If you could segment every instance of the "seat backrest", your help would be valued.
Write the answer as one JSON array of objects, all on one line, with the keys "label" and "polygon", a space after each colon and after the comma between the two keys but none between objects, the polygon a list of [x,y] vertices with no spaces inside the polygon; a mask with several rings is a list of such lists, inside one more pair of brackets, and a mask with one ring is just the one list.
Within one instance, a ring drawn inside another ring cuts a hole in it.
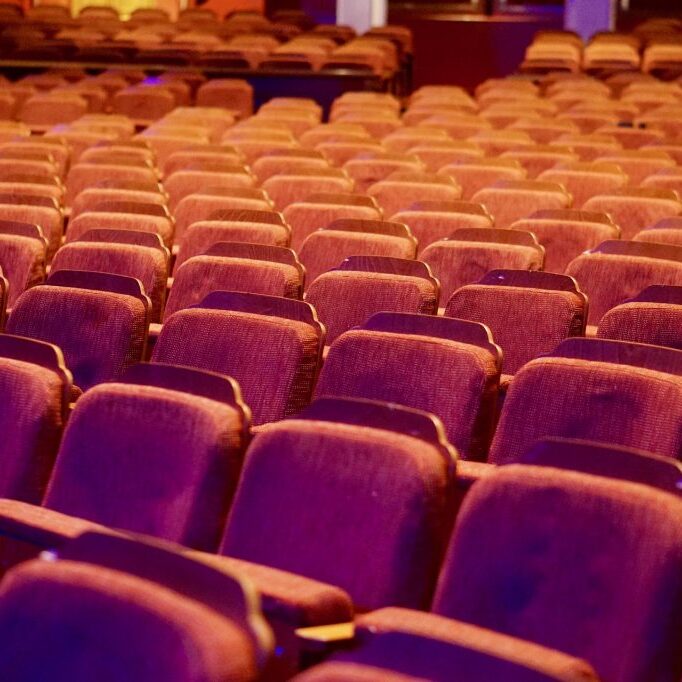
[{"label": "seat backrest", "polygon": [[[429,602],[433,579],[451,517],[454,452],[444,439],[441,422],[427,413],[372,401],[327,399],[318,401],[300,415],[271,426],[257,437],[247,454],[243,473],[220,550],[224,554],[295,573],[341,587],[351,596],[359,612],[389,604],[424,608]],[[329,553],[330,536],[345,550]]]},{"label": "seat backrest", "polygon": [[198,303],[209,293],[216,290],[226,290],[291,298],[302,298],[305,271],[293,250],[287,248],[269,245],[234,242],[219,242],[210,246],[206,254],[189,258],[176,270],[173,285],[167,301],[165,312],[166,317],[177,311]]},{"label": "seat backrest", "polygon": [[484,457],[491,438],[496,416],[497,389],[502,361],[501,349],[492,342],[489,330],[482,324],[437,316],[379,311],[359,326],[344,333],[332,343],[316,387],[316,397],[336,396],[382,400],[426,411],[437,415],[443,423],[449,440],[463,457],[475,459]]},{"label": "seat backrest", "polygon": [[566,273],[574,277],[588,296],[590,301],[589,324],[597,324],[609,310],[631,298],[651,284],[682,285],[682,247],[645,242],[609,240],[574,259],[566,268]]},{"label": "seat backrest", "polygon": [[[682,671],[682,657],[675,634],[682,623],[681,577],[682,573],[682,500],[644,485],[551,468],[514,465],[501,468],[475,485],[464,501],[446,558],[433,608],[436,613],[537,643],[582,658],[592,665],[600,678],[623,682],[676,679]],[[488,539],[485,552],[479,552],[482,533]],[[622,644],[625,640],[631,644],[624,650]],[[638,586],[633,599],[632,585]]]},{"label": "seat backrest", "polygon": [[465,285],[477,282],[490,271],[498,268],[513,269],[540,270],[544,261],[544,249],[538,242],[534,234],[526,231],[491,228],[463,228],[455,231],[447,238],[434,242],[423,250],[420,257],[429,264],[441,284],[441,299],[446,302],[457,289]]},{"label": "seat backrest", "polygon": [[600,321],[597,331],[597,337],[670,347],[682,350],[682,344],[679,339],[680,329],[682,322],[682,286],[650,285],[635,296],[607,311]]},{"label": "seat backrest", "polygon": [[513,374],[530,360],[553,350],[560,341],[568,336],[583,336],[587,319],[587,299],[571,277],[552,273],[521,270],[492,270],[477,283],[467,285],[455,291],[446,304],[445,314],[452,317],[481,322],[490,328],[495,340],[502,348],[504,355],[503,369],[506,374]]},{"label": "seat backrest", "polygon": [[67,418],[73,377],[66,368],[60,348],[47,343],[7,334],[0,334],[0,381],[5,399],[4,406],[0,414],[4,436],[0,445],[0,454],[3,464],[0,477],[1,494],[5,497],[38,505],[42,500],[56,454],[63,427]]},{"label": "seat backrest", "polygon": [[[519,370],[511,383],[490,453],[490,461],[497,463],[513,462],[538,439],[551,436],[580,438],[640,449],[678,459],[682,442],[675,415],[682,410],[682,373],[680,369],[681,350],[611,340],[573,337],[566,339],[549,355],[533,360]],[[656,417],[663,409],[670,418],[663,425]]]},{"label": "seat backrest", "polygon": [[154,350],[153,361],[198,367],[233,377],[239,382],[256,424],[266,423],[296,413],[309,402],[319,367],[324,339],[324,330],[311,306],[303,302],[284,298],[235,292],[214,291],[192,308],[179,311],[167,318]]},{"label": "seat backrest", "polygon": [[674,459],[630,448],[570,438],[546,438],[537,442],[519,458],[519,463],[573,470],[605,477],[645,484],[682,497],[682,463]]},{"label": "seat backrest", "polygon": [[[211,375],[206,379],[196,370],[154,367],[149,370],[136,370],[132,384],[123,376],[120,382],[103,384],[88,391],[79,399],[71,415],[57,458],[44,503],[48,508],[115,528],[148,534],[207,551],[215,549],[239,474],[248,425],[248,410],[242,402],[238,386],[231,378]],[[214,386],[219,381],[227,385],[218,391]],[[191,393],[187,391],[188,384],[196,386]]]},{"label": "seat backrest", "polygon": [[2,319],[4,323],[4,312],[6,307],[11,308],[18,297],[23,291],[44,280],[47,254],[47,241],[39,225],[15,221],[0,220],[0,265],[1,271],[0,292],[2,299]]},{"label": "seat backrest", "polygon": [[52,274],[45,284],[28,289],[17,300],[7,323],[7,331],[12,334],[33,338],[57,345],[62,351],[76,383],[83,390],[95,384],[117,378],[129,365],[141,359],[146,345],[151,305],[149,298],[145,295],[140,282],[129,277],[107,273],[62,270]]},{"label": "seat backrest", "polygon": [[332,168],[307,171],[299,170],[272,176],[262,183],[263,188],[271,198],[278,209],[282,210],[294,202],[303,201],[312,194],[323,192],[351,192],[353,188],[353,182],[343,170]]},{"label": "seat backrest", "polygon": [[[84,682],[92,676],[117,682],[142,679],[158,674],[170,682],[193,679],[214,679],[257,675],[259,666],[252,640],[240,624],[221,615],[199,602],[149,580],[104,567],[67,560],[55,562],[33,560],[14,569],[6,577],[0,589],[0,630],[13,655],[5,657],[0,665],[0,673],[5,678],[37,679],[47,667],[55,666],[71,680]],[[127,651],[112,668],[111,647]],[[75,636],[85,644],[81,647],[68,646]],[[21,622],[16,621],[17,607],[22,611]],[[28,646],[32,655],[24,655]]]}]

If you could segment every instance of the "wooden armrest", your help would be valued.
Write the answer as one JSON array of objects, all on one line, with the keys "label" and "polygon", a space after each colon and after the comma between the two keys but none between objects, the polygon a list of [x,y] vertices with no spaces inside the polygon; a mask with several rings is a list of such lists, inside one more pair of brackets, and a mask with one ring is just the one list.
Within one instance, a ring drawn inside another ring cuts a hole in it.
[{"label": "wooden armrest", "polygon": [[325,645],[333,643],[348,642],[354,638],[355,630],[355,626],[353,622],[343,623],[299,628],[295,630],[295,634],[300,641],[306,645],[311,644],[316,644]]}]

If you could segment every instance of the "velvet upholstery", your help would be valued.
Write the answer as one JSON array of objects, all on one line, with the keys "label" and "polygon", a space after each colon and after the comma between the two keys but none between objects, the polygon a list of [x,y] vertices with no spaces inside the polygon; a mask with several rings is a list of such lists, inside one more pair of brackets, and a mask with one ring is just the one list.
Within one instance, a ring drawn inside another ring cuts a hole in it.
[{"label": "velvet upholstery", "polygon": [[364,426],[292,419],[275,424],[258,434],[247,454],[239,487],[228,521],[220,552],[236,558],[285,570],[338,586],[347,592],[360,612],[391,604],[423,608],[429,605],[431,591],[449,522],[449,492],[453,467],[441,449],[415,437]]},{"label": "velvet upholstery", "polygon": [[503,350],[503,370],[505,374],[514,374],[525,364],[534,358],[551,351],[567,336],[582,336],[588,308],[583,298],[574,292],[522,287],[470,284],[456,290],[446,304],[445,312],[446,316],[480,322],[489,327],[495,341]]},{"label": "velvet upholstery", "polygon": [[78,241],[87,231],[100,228],[121,229],[144,231],[159,234],[165,244],[169,247],[173,240],[173,224],[169,217],[127,213],[116,213],[93,211],[89,211],[80,214],[76,218],[69,222],[66,238],[67,242]]},{"label": "velvet upholstery", "polygon": [[319,362],[319,335],[315,328],[305,323],[271,316],[212,309],[194,308],[180,311],[167,318],[154,350],[153,361],[191,366],[232,376],[239,382],[246,402],[252,410],[255,425],[280,419],[298,412],[309,402]]},{"label": "velvet upholstery", "polygon": [[651,284],[663,284],[678,285],[682,284],[682,263],[660,259],[601,253],[586,253],[571,261],[566,269],[566,274],[573,276],[587,295],[590,301],[588,324],[597,325],[607,311],[634,296]]},{"label": "velvet upholstery", "polygon": [[513,462],[536,441],[547,436],[569,437],[627,446],[675,458],[682,452],[682,435],[678,413],[682,413],[682,378],[664,372],[604,362],[558,357],[549,357],[532,360],[516,374],[510,386],[490,451],[489,461],[499,464]]},{"label": "velvet upholstery", "polygon": [[0,217],[4,220],[9,220],[39,225],[48,242],[48,260],[59,246],[63,232],[64,220],[61,211],[55,207],[43,206],[4,204],[0,203]]},{"label": "velvet upholstery", "polygon": [[610,309],[600,320],[597,332],[598,337],[677,348],[682,350],[682,307],[671,303],[634,301],[627,302]]},{"label": "velvet upholstery", "polygon": [[139,682],[160,677],[169,682],[204,682],[223,680],[246,682],[257,677],[257,665],[254,648],[246,632],[235,623],[206,606],[147,580],[109,569],[80,562],[61,561],[56,563],[35,560],[14,569],[3,581],[0,591],[0,631],[3,635],[4,654],[0,663],[0,676],[20,682],[42,679],[47,669],[53,669],[59,678],[79,682],[95,679],[111,682]]},{"label": "velvet upholstery", "polygon": [[8,308],[12,307],[21,293],[27,289],[42,282],[45,276],[46,246],[41,240],[17,235],[0,234],[0,266],[3,276],[7,278],[9,285],[7,304]]},{"label": "velvet upholstery", "polygon": [[435,314],[438,306],[438,292],[433,283],[425,278],[403,275],[375,272],[349,271],[331,271],[322,274],[308,286],[305,300],[314,306],[327,331],[327,343],[334,341],[339,335],[364,322],[374,313],[382,311],[390,311],[412,313]]},{"label": "velvet upholstery", "polygon": [[255,178],[245,170],[238,171],[236,167],[233,172],[229,172],[194,170],[179,170],[164,179],[163,185],[169,196],[169,206],[171,210],[175,209],[182,199],[207,187],[219,187],[250,188],[255,186]]},{"label": "velvet upholstery", "polygon": [[241,413],[229,404],[160,387],[110,383],[93,388],[80,398],[67,426],[44,502],[48,509],[103,525],[156,536],[202,550],[215,550],[241,466],[244,427]]},{"label": "velvet upholstery", "polygon": [[155,183],[157,179],[152,169],[133,166],[122,166],[111,164],[85,163],[77,163],[71,166],[66,179],[66,204],[70,205],[79,193],[86,188],[91,187],[104,180],[126,182]]},{"label": "velvet upholstery", "polygon": [[496,159],[489,159],[484,158],[475,160],[449,164],[440,168],[438,172],[452,177],[462,188],[462,199],[469,200],[480,190],[491,185],[500,180],[522,180],[526,178],[526,170],[518,162],[514,163],[511,159],[504,163]]},{"label": "velvet upholstery", "polygon": [[429,265],[441,284],[441,301],[447,302],[455,291],[461,287],[478,281],[491,270],[502,269],[537,270],[542,269],[542,254],[538,249],[530,246],[489,242],[457,241],[442,240],[433,243],[422,251],[420,258]]},{"label": "velvet upholstery", "polygon": [[218,256],[201,255],[193,257],[186,261],[176,270],[173,284],[166,304],[165,320],[173,313],[201,302],[210,291],[222,290],[236,291],[294,298],[300,297],[301,275],[293,265],[245,258],[229,258]]},{"label": "velvet upholstery", "polygon": [[628,176],[618,169],[617,165],[600,163],[588,164],[582,162],[562,164],[557,167],[545,170],[538,176],[538,180],[562,184],[573,196],[573,207],[578,208],[583,206],[587,200],[594,196],[607,193],[625,187],[628,182]]},{"label": "velvet upholstery", "polygon": [[[433,608],[436,613],[525,639],[586,659],[602,679],[620,682],[677,680],[682,671],[682,654],[677,637],[682,619],[682,523],[682,502],[674,496],[638,484],[547,468],[517,465],[505,467],[475,485],[465,499],[447,555]],[[481,551],[481,537],[486,537],[485,550]]]},{"label": "velvet upholstery", "polygon": [[451,184],[429,182],[427,173],[423,182],[417,182],[413,179],[407,180],[391,177],[371,185],[367,190],[368,195],[374,197],[383,211],[385,219],[391,219],[397,212],[409,209],[414,202],[421,201],[455,201],[461,198],[462,194],[460,187],[453,180]]},{"label": "velvet upholstery", "polygon": [[128,366],[141,360],[147,337],[147,310],[143,302],[131,296],[108,292],[49,285],[42,285],[25,291],[16,302],[6,326],[6,332],[53,343],[61,348],[76,385],[85,390],[98,383],[118,378]]},{"label": "velvet upholstery", "polygon": [[311,195],[318,193],[351,192],[353,188],[353,181],[346,174],[339,171],[328,170],[323,175],[321,171],[319,175],[312,173],[308,174],[298,173],[283,174],[270,177],[261,184],[263,188],[273,201],[278,210],[282,210],[293,203],[304,201]]}]

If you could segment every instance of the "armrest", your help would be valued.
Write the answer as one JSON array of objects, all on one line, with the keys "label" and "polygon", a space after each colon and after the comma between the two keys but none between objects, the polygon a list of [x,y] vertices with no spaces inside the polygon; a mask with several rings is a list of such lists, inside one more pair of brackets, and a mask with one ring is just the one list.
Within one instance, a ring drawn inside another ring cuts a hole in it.
[{"label": "armrest", "polygon": [[104,529],[99,524],[41,507],[18,501],[6,499],[0,499],[0,536],[33,545],[39,550],[50,549],[58,546],[67,540],[75,537],[87,530]]},{"label": "armrest", "polygon": [[355,635],[355,627],[353,622],[342,623],[301,628],[296,629],[295,634],[303,646],[308,649],[320,648],[327,650],[331,645],[338,644],[348,643],[352,641]]},{"label": "armrest", "polygon": [[231,569],[249,579],[261,595],[262,609],[268,620],[273,619],[294,628],[316,626],[351,622],[353,618],[353,605],[349,596],[340,588],[296,574],[243,560],[225,556],[218,556],[200,552],[190,552],[196,558],[210,564]]},{"label": "armrest", "polygon": [[497,466],[489,463],[469,461],[460,459],[457,463],[456,473],[457,477],[457,489],[467,492],[475,482],[492,474],[497,470]]}]

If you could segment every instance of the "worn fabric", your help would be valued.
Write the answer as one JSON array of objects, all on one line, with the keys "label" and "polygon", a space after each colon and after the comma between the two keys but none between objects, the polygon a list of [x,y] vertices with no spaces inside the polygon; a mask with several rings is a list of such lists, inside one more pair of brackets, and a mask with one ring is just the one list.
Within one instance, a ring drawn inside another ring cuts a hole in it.
[{"label": "worn fabric", "polygon": [[12,307],[21,293],[27,289],[42,282],[45,277],[45,268],[46,252],[44,244],[40,240],[16,235],[0,234],[0,266],[3,275],[9,282],[7,302],[8,309]]},{"label": "worn fabric", "polygon": [[532,232],[537,237],[538,241],[545,249],[545,258],[543,270],[562,274],[570,262],[584,252],[597,246],[603,241],[619,238],[619,231],[617,226],[602,223],[577,221],[557,219],[541,219],[530,218],[517,221],[511,226],[516,229]]},{"label": "worn fabric", "polygon": [[608,311],[600,320],[597,333],[597,337],[672,347],[682,350],[682,309],[679,305],[653,302],[632,302],[622,304]]},{"label": "worn fabric", "polygon": [[68,367],[73,374],[75,384],[85,390],[98,383],[115,379],[129,366],[141,360],[146,338],[146,310],[141,300],[125,295],[99,291],[45,285],[26,290],[16,302],[7,322],[6,332],[53,343],[61,348]]},{"label": "worn fabric", "polygon": [[284,209],[283,214],[287,224],[292,228],[291,247],[298,252],[306,238],[315,231],[328,225],[335,220],[346,219],[381,220],[381,214],[378,209],[367,206],[358,206],[334,204],[321,204],[302,201],[290,204]]},{"label": "worn fabric", "polygon": [[287,229],[280,225],[242,221],[228,221],[208,220],[192,223],[185,233],[181,249],[176,259],[175,269],[191,257],[204,254],[213,245],[220,242],[241,242],[273,245],[278,246],[287,246],[289,238]]},{"label": "worn fabric", "polygon": [[191,309],[179,311],[167,319],[154,349],[153,361],[190,366],[213,371],[232,376],[240,385],[246,403],[251,408],[254,424],[260,424],[280,419],[298,412],[309,402],[317,372],[319,343],[317,330],[305,323],[269,316],[208,309]]},{"label": "worn fabric", "polygon": [[524,189],[512,189],[493,187],[489,187],[478,190],[471,200],[484,205],[494,218],[495,228],[507,228],[515,221],[528,216],[536,211],[544,209],[562,209],[571,207],[571,196],[565,192]]},{"label": "worn fabric", "polygon": [[566,269],[566,274],[573,276],[578,282],[582,291],[586,293],[590,300],[588,323],[596,325],[608,310],[633,297],[648,286],[655,284],[682,285],[682,263],[660,259],[598,253],[586,253],[573,260]]},{"label": "worn fabric", "polygon": [[622,239],[632,239],[638,232],[653,225],[663,218],[675,216],[682,214],[682,202],[665,199],[660,199],[603,194],[591,198],[582,206],[586,210],[607,213],[612,217],[614,223],[620,226]]},{"label": "worn fabric", "polygon": [[527,640],[585,659],[593,666],[600,679],[627,682],[676,680],[682,672],[682,656],[678,636],[682,622],[682,502],[672,495],[639,484],[542,467],[516,465],[502,468],[494,475],[481,480],[467,493],[445,563],[434,604],[436,613]]},{"label": "worn fabric", "polygon": [[491,331],[495,342],[503,349],[503,371],[507,374],[514,374],[526,363],[536,357],[550,352],[564,339],[571,336],[581,336],[586,315],[586,306],[582,298],[571,292],[519,287],[494,286],[472,284],[461,288],[454,293],[447,303],[445,314],[450,317],[458,318],[484,323]]},{"label": "worn fabric", "polygon": [[367,427],[335,423],[286,420],[260,433],[251,445],[220,549],[220,553],[298,574],[345,589],[360,612],[391,604],[420,608],[427,608],[449,521],[448,502],[451,470],[441,449],[409,436]]},{"label": "worn fabric", "polygon": [[168,297],[165,312],[165,319],[175,312],[200,303],[210,292],[220,290],[235,291],[293,298],[298,298],[301,284],[300,273],[294,266],[275,262],[241,258],[230,258],[203,255],[193,257],[184,263],[175,273],[174,282]]},{"label": "worn fabric", "polygon": [[167,268],[166,256],[161,250],[137,245],[112,243],[84,242],[72,242],[63,246],[56,254],[52,264],[51,272],[62,270],[78,270],[113,273],[139,279],[152,303],[152,319],[157,322],[160,318],[166,291]]},{"label": "worn fabric", "polygon": [[305,300],[314,306],[320,320],[325,326],[327,333],[326,342],[331,343],[342,333],[367,321],[375,312],[386,311],[412,313],[435,314],[438,306],[437,292],[432,282],[423,278],[385,273],[349,271],[335,271],[322,274],[308,287]]},{"label": "worn fabric", "polygon": [[173,240],[173,224],[169,218],[161,216],[154,216],[142,214],[115,213],[94,211],[90,211],[81,214],[69,223],[66,236],[66,242],[78,241],[87,231],[100,228],[144,231],[157,234],[161,237],[166,246],[170,246]]},{"label": "worn fabric", "polygon": [[460,199],[462,195],[461,189],[456,185],[441,184],[422,182],[424,183],[409,182],[387,179],[371,185],[367,190],[368,195],[374,197],[383,211],[385,219],[391,219],[397,212],[409,209],[412,204],[418,201],[455,201]]},{"label": "worn fabric", "polygon": [[533,360],[518,372],[511,383],[490,452],[489,461],[500,464],[516,461],[536,441],[549,436],[577,438],[626,446],[679,459],[682,445],[682,378],[661,372],[612,363],[553,357]]},{"label": "worn fabric", "polygon": [[495,418],[497,393],[496,388],[497,369],[495,359],[487,349],[451,340],[412,334],[385,333],[366,330],[351,330],[336,340],[331,346],[315,390],[315,398],[327,396],[373,399],[399,404],[433,413],[443,421],[448,439],[463,458],[480,458],[486,454]]},{"label": "worn fabric", "polygon": [[0,441],[0,496],[32,503],[39,504],[42,500],[56,454],[63,426],[64,393],[62,381],[57,373],[30,363],[8,358],[0,358],[0,393],[3,397],[3,408],[0,412],[0,431],[3,435]]},{"label": "worn fabric", "polygon": [[481,242],[457,241],[439,241],[428,246],[421,254],[420,259],[427,263],[441,283],[441,302],[447,302],[455,291],[462,286],[477,282],[491,270],[500,269],[536,270],[542,268],[542,256],[537,248],[522,245]]},{"label": "worn fabric", "polygon": [[365,255],[388,256],[410,259],[415,258],[415,245],[411,240],[401,237],[390,235],[334,230],[324,230],[312,233],[305,241],[299,254],[300,259],[306,269],[306,285],[309,286],[321,274],[339,266],[346,257],[354,255]]},{"label": "worn fabric", "polygon": [[155,536],[207,551],[215,550],[240,469],[242,453],[242,416],[232,405],[157,387],[109,383],[92,389],[80,398],[68,424],[44,502],[47,508],[104,525]]},{"label": "worn fabric", "polygon": [[125,573],[89,564],[65,561],[55,563],[35,560],[24,564],[6,576],[0,589],[0,630],[8,649],[0,662],[0,677],[25,682],[43,678],[46,670],[53,669],[59,678],[79,682],[96,679],[108,682],[139,682],[156,678],[174,682],[208,682],[212,680],[248,681],[258,674],[254,648],[246,631],[206,606],[159,585]]}]

